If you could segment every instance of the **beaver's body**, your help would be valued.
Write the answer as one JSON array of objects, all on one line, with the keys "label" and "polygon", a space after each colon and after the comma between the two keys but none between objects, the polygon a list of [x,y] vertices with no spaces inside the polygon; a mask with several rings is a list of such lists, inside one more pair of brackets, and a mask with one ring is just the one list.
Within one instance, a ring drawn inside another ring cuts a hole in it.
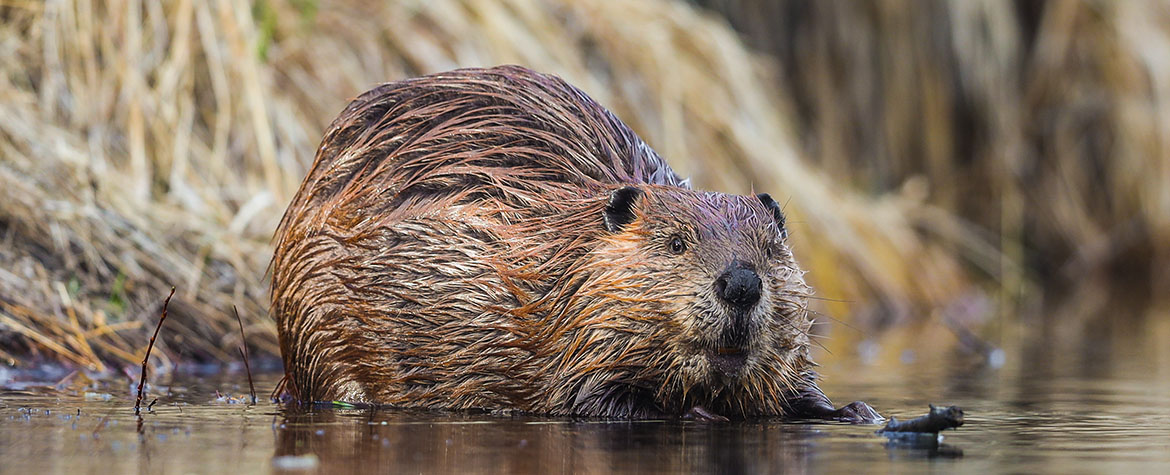
[{"label": "beaver's body", "polygon": [[339,400],[426,408],[514,410],[546,414],[633,418],[680,414],[696,406],[724,416],[803,416],[860,419],[877,416],[862,403],[835,412],[815,385],[808,354],[810,321],[805,310],[809,290],[786,244],[783,217],[768,195],[748,197],[693,191],[652,150],[606,110],[564,81],[516,67],[462,70],[379,86],[351,103],[326,133],[312,169],[280,224],[273,266],[272,313],[278,324],[288,391],[301,401]]}]

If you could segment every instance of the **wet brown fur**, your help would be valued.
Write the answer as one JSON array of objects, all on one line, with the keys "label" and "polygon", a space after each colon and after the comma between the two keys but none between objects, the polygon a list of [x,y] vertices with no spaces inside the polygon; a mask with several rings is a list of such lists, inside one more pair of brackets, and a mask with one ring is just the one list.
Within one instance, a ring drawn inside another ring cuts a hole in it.
[{"label": "wet brown fur", "polygon": [[[333,123],[320,146],[314,164],[280,224],[272,267],[271,313],[277,322],[286,373],[286,389],[299,400],[364,402],[424,408],[514,410],[543,414],[633,418],[679,414],[696,405],[726,416],[791,415],[794,399],[823,396],[814,385],[809,356],[808,288],[783,236],[782,226],[758,198],[694,191],[625,125],[581,91],[554,77],[512,66],[461,70],[382,85],[356,98]],[[727,310],[713,293],[712,284],[734,258],[752,263],[765,283],[761,302],[750,315],[746,365],[733,376],[717,371],[709,361],[727,327]],[[602,224],[606,205],[613,190],[632,185],[640,188],[632,221],[613,233]],[[666,244],[676,235],[687,243],[682,255],[673,255]]]}]

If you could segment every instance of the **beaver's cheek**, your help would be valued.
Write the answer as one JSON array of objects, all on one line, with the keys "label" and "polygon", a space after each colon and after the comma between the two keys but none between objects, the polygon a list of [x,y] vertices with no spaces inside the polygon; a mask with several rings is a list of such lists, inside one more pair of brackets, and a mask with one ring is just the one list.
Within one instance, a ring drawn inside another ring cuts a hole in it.
[{"label": "beaver's cheek", "polygon": [[704,355],[718,344],[718,339],[722,329],[720,317],[716,315],[704,314],[695,315],[691,314],[686,317],[688,321],[679,337],[683,353],[690,355]]},{"label": "beaver's cheek", "polygon": [[681,353],[676,356],[671,370],[677,372],[676,376],[681,383],[683,387],[688,388],[700,387],[706,385],[711,376],[711,368],[709,363],[705,357],[699,354],[689,353]]}]

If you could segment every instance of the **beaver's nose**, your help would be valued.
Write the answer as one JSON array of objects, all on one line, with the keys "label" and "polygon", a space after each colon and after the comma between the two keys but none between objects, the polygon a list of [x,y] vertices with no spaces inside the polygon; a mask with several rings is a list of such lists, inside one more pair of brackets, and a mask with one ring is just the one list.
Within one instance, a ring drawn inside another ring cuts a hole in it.
[{"label": "beaver's nose", "polygon": [[737,310],[747,310],[752,308],[760,299],[762,283],[756,272],[747,265],[739,261],[735,261],[728,268],[715,282],[715,289],[717,296]]}]

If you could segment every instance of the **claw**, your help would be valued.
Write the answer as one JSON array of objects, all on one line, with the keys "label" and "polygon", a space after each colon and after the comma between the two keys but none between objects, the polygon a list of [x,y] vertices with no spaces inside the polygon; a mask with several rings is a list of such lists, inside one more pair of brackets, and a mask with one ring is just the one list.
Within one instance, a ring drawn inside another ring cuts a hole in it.
[{"label": "claw", "polygon": [[701,406],[694,406],[682,416],[683,419],[688,420],[693,420],[699,422],[713,423],[718,422],[729,422],[728,418],[711,412]]}]

